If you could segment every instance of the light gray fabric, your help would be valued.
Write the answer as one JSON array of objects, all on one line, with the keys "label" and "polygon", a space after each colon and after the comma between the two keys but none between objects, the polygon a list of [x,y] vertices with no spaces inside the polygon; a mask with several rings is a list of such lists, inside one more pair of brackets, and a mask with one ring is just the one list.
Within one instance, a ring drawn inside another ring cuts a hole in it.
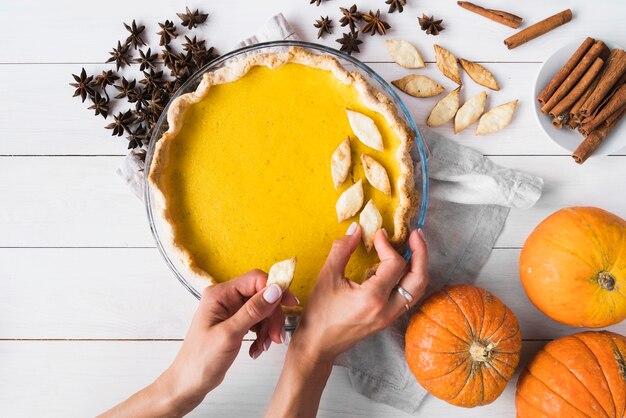
[{"label": "light gray fabric", "polygon": [[[459,145],[423,127],[420,132],[430,151],[428,162],[430,182],[430,199],[424,231],[429,250],[429,269],[431,281],[427,294],[449,283],[469,283],[475,279],[486,260],[505,223],[510,208],[530,208],[541,195],[543,180],[527,174],[498,166],[473,149]],[[376,401],[382,402],[409,413],[415,413],[426,394],[408,369],[404,354],[404,332],[410,315],[406,314],[387,329],[368,338],[340,357],[336,364],[347,368],[352,385],[358,392]],[[277,39],[298,39],[293,30],[282,15],[277,15],[264,25],[256,35],[243,41],[239,46]],[[134,193],[143,199],[143,165],[141,151],[131,151],[118,171]]]}]

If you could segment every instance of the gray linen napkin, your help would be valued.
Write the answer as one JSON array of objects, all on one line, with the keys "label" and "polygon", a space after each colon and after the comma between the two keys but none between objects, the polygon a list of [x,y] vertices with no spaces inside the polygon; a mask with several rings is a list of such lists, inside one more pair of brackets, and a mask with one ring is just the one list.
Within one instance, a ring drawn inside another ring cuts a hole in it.
[{"label": "gray linen napkin", "polygon": [[[428,162],[429,169],[430,193],[428,212],[424,229],[429,251],[429,269],[431,282],[427,294],[449,283],[473,282],[490,253],[504,225],[510,208],[529,208],[540,198],[543,182],[541,178],[498,166],[473,149],[459,145],[425,128],[421,128],[420,133],[430,151]],[[409,413],[416,413],[426,393],[407,368],[404,352],[404,334],[409,318],[407,313],[388,328],[366,339],[338,358],[336,364],[347,368],[349,377],[355,390],[365,396]],[[255,35],[241,42],[238,46],[279,39],[297,39],[294,30],[280,13],[270,19]],[[139,198],[143,199],[143,158],[145,150],[130,152],[117,172]]]}]

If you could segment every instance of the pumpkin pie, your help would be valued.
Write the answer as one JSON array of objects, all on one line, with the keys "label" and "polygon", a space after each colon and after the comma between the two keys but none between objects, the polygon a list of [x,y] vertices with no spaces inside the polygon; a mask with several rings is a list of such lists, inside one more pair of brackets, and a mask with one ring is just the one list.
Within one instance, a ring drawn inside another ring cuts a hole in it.
[{"label": "pumpkin pie", "polygon": [[[393,245],[401,249],[407,240],[410,221],[417,203],[410,152],[414,134],[397,114],[397,109],[387,97],[372,87],[360,73],[347,71],[331,56],[314,54],[302,48],[292,48],[285,52],[262,53],[245,57],[204,75],[197,89],[173,100],[167,112],[168,129],[157,142],[148,180],[152,188],[157,211],[170,227],[172,244],[188,269],[188,274],[207,283],[222,282],[256,268],[267,271],[276,261],[297,257],[298,263],[291,289],[304,305],[334,240],[342,236],[351,223],[359,220],[359,214],[338,223],[335,206],[340,194],[362,179],[364,202],[372,201],[378,210]],[[382,151],[367,146],[357,138],[348,120],[347,111],[359,112],[375,122],[384,142]],[[335,150],[346,138],[350,140],[351,168],[346,180],[336,188],[331,171],[331,159]],[[392,189],[385,194],[368,183],[360,157],[364,153],[385,167]],[[348,265],[345,276],[358,282],[362,281],[368,268],[378,261],[375,251],[368,252],[362,243]]]}]

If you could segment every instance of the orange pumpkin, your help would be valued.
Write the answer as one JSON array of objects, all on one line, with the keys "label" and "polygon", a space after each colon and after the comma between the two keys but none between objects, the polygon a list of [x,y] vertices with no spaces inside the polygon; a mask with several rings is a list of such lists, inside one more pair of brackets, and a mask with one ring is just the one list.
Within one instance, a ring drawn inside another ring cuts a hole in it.
[{"label": "orange pumpkin", "polygon": [[540,223],[527,239],[520,256],[520,277],[525,290],[532,303],[541,311],[552,319],[568,325],[584,327],[603,327],[620,322],[626,318],[626,221],[604,210],[590,207],[573,207],[559,210]]},{"label": "orange pumpkin", "polygon": [[500,395],[513,374],[518,363],[521,346],[521,335],[518,323],[512,311],[493,295],[481,288],[468,285],[459,285],[445,288],[429,297],[411,319],[406,334],[405,352],[409,368],[423,387],[433,395],[451,404],[463,407],[473,407],[491,403]]},{"label": "orange pumpkin", "polygon": [[518,378],[516,398],[516,410],[518,418],[556,417],[576,418],[581,417],[626,418],[626,337],[607,331],[588,331],[557,339],[551,342],[538,352],[527,368]]}]

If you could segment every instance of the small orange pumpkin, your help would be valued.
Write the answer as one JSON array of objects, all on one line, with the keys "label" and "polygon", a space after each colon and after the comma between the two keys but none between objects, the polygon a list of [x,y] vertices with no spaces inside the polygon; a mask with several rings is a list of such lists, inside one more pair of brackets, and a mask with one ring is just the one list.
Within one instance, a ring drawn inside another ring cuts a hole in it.
[{"label": "small orange pumpkin", "polygon": [[513,374],[518,363],[521,346],[521,335],[518,323],[512,311],[493,295],[481,288],[468,285],[459,285],[445,288],[429,297],[411,319],[406,334],[405,353],[409,367],[419,383],[431,394],[451,404],[463,407],[473,407],[491,403],[500,395]]},{"label": "small orange pumpkin", "polygon": [[559,210],[541,222],[529,236],[520,255],[520,277],[524,288],[531,302],[541,311],[552,319],[568,325],[584,327],[603,327],[620,322],[626,318],[626,221],[617,216],[598,208],[588,207],[573,207]]},{"label": "small orange pumpkin", "polygon": [[518,418],[557,417],[566,417],[570,418],[585,417],[621,418],[626,417],[626,337],[607,331],[588,331],[568,336],[552,341],[539,351],[529,365],[520,376],[517,383],[516,402],[516,413]]}]

